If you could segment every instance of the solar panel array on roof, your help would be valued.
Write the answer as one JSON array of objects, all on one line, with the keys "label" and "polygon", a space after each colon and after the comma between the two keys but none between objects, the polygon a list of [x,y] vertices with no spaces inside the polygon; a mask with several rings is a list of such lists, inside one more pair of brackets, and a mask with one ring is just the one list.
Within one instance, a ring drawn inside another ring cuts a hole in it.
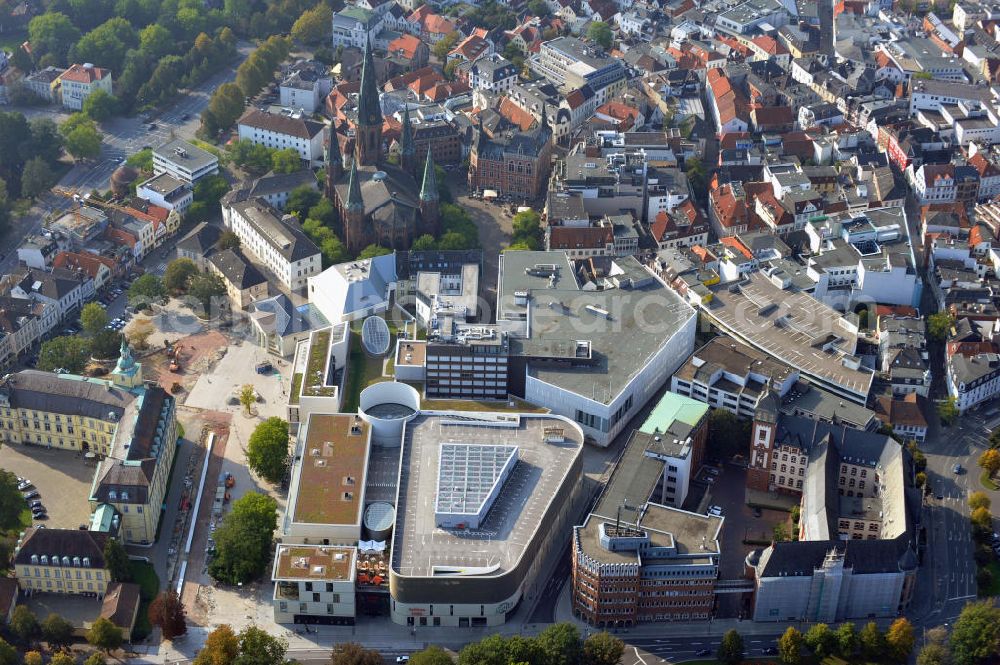
[{"label": "solar panel array on roof", "polygon": [[484,519],[503,484],[517,463],[519,447],[507,445],[490,445],[455,443],[443,443],[440,447],[436,504],[436,519],[438,525],[447,528],[476,528]]}]

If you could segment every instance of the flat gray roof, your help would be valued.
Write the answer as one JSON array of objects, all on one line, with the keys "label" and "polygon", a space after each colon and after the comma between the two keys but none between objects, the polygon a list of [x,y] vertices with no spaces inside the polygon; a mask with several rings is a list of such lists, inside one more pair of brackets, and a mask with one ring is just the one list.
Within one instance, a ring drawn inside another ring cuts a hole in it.
[{"label": "flat gray roof", "polygon": [[[671,289],[665,286],[632,257],[614,258],[609,283],[619,286],[601,291],[582,291],[575,278],[572,265],[564,252],[539,252],[519,251],[503,253],[500,278],[500,308],[498,319],[523,317],[526,307],[514,304],[514,292],[527,291],[530,295],[531,319],[528,339],[511,338],[512,354],[540,358],[572,358],[581,341],[589,343],[592,363],[570,367],[528,362],[531,376],[601,403],[611,403],[670,337],[696,315],[692,307]],[[554,272],[536,271],[536,266],[554,266]]]},{"label": "flat gray roof", "polygon": [[172,163],[183,166],[193,172],[197,171],[214,163],[218,164],[218,158],[206,151],[181,139],[173,139],[153,149],[154,155]]},{"label": "flat gray roof", "polygon": [[703,308],[724,329],[740,339],[779,360],[799,369],[801,373],[847,392],[859,400],[866,399],[873,379],[872,371],[850,368],[844,361],[854,364],[858,334],[839,313],[804,292],[780,289],[761,273],[753,273],[740,283],[719,285],[712,288],[713,299]]},{"label": "flat gray roof", "polygon": [[[391,566],[396,574],[409,577],[444,575],[452,576],[498,575],[514,569],[533,539],[549,537],[542,519],[564,482],[576,480],[569,477],[582,453],[582,438],[578,430],[566,420],[550,416],[527,416],[516,414],[480,414],[465,412],[459,414],[421,415],[408,423],[404,435]],[[436,524],[434,508],[438,484],[438,452],[447,443],[518,446],[519,460],[478,530],[455,530],[439,528]],[[547,427],[560,427],[567,438],[565,443],[546,443],[543,439]],[[496,426],[499,417],[509,418],[511,426]]]}]

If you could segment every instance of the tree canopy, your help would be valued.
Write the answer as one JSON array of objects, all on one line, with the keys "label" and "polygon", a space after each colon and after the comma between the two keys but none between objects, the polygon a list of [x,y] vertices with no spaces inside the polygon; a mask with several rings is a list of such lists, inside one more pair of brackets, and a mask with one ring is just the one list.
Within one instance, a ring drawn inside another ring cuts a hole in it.
[{"label": "tree canopy", "polygon": [[89,346],[87,340],[81,337],[73,336],[60,336],[42,343],[39,355],[38,368],[43,371],[53,371],[57,369],[65,369],[70,373],[77,374],[81,373],[85,367],[89,358]]},{"label": "tree canopy", "polygon": [[277,523],[277,504],[273,498],[258,493],[250,492],[234,502],[230,513],[226,515],[215,534],[216,554],[209,565],[209,575],[226,584],[246,583],[261,576],[270,564],[270,546]]},{"label": "tree canopy", "polygon": [[611,27],[606,23],[602,21],[594,21],[589,26],[587,30],[587,38],[606,49],[610,49],[613,43],[614,39],[613,33]]},{"label": "tree canopy", "polygon": [[1000,609],[994,607],[988,602],[975,602],[966,605],[953,625],[950,641],[950,648],[955,665],[975,665],[986,662],[1000,652]]},{"label": "tree canopy", "polygon": [[259,424],[249,438],[247,450],[247,463],[252,470],[266,480],[273,483],[278,483],[284,478],[288,470],[288,448],[289,442],[288,423],[280,418],[276,417],[271,417]]},{"label": "tree canopy", "polygon": [[162,634],[165,639],[171,640],[186,633],[186,615],[184,606],[176,592],[171,588],[160,593],[150,604],[148,610],[148,615],[151,623],[161,628]]}]

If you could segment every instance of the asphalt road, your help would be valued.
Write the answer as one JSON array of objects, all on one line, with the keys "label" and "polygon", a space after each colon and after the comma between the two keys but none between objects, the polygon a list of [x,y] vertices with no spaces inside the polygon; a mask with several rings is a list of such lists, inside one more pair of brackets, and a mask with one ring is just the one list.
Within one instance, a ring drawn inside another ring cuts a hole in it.
[{"label": "asphalt road", "polygon": [[[626,650],[619,665],[651,665],[659,660],[674,661],[696,658],[703,650],[708,650],[710,654],[701,657],[714,657],[720,645],[721,637],[716,636],[653,638],[631,638],[626,634],[617,635],[626,642]],[[744,635],[744,647],[747,657],[763,656],[766,649],[775,647],[781,632],[773,634],[751,635]]]}]

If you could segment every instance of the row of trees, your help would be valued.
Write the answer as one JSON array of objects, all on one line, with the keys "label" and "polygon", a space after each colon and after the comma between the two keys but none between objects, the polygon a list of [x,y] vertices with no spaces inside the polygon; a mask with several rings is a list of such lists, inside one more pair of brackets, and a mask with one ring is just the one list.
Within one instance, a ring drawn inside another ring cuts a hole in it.
[{"label": "row of trees", "polygon": [[[615,665],[623,655],[624,647],[622,641],[606,632],[592,634],[586,640],[582,640],[577,628],[573,624],[561,623],[550,626],[534,637],[514,636],[506,637],[496,634],[489,636],[478,642],[468,644],[458,653],[457,665],[508,665],[512,663],[525,663],[529,665]],[[450,656],[447,661],[438,661],[443,665],[451,662]]]},{"label": "row of trees", "polygon": [[228,129],[243,112],[247,96],[251,97],[272,80],[274,72],[280,62],[287,57],[292,43],[288,38],[276,35],[272,35],[239,66],[235,83],[226,83],[218,87],[213,94],[206,109],[202,113],[199,133],[207,139],[213,139],[222,131]]},{"label": "row of trees", "polygon": [[[906,618],[899,618],[883,633],[874,622],[868,622],[859,633],[853,623],[845,623],[834,630],[824,623],[815,624],[805,634],[793,627],[788,627],[777,643],[778,655],[781,662],[787,665],[796,665],[802,661],[806,648],[819,659],[834,655],[853,663],[858,656],[866,662],[906,662],[915,644],[914,628]],[[742,636],[736,630],[730,630],[723,636],[717,655],[720,661],[729,665],[736,665],[743,661],[746,654]]]},{"label": "row of trees", "polygon": [[991,513],[991,500],[986,493],[978,491],[970,494],[968,501],[970,509],[970,517],[972,536],[975,547],[974,558],[978,567],[977,578],[977,584],[980,595],[986,595],[990,590],[994,582],[993,574],[988,566],[994,559],[994,554],[990,544],[993,532],[993,517]]},{"label": "row of trees", "polygon": [[[13,611],[9,626],[10,632],[17,642],[26,647],[32,646],[39,638],[55,649],[65,648],[73,642],[75,629],[73,624],[57,614],[51,613],[41,622],[26,605],[17,605]],[[85,636],[88,643],[108,653],[120,648],[124,640],[123,631],[106,617],[100,617],[92,623]],[[21,662],[15,648],[0,638],[0,665],[16,665]],[[70,654],[60,652],[52,656],[50,662],[59,665],[75,665],[76,659]],[[24,665],[36,664],[41,665],[43,656],[37,651],[28,651],[24,657]],[[104,665],[105,659],[99,654],[86,660],[84,665]]]},{"label": "row of trees", "polygon": [[993,607],[991,603],[986,601],[967,604],[954,624],[950,633],[943,627],[934,628],[926,631],[924,644],[916,659],[917,665],[978,665],[989,662],[1000,652],[1000,609]]}]

